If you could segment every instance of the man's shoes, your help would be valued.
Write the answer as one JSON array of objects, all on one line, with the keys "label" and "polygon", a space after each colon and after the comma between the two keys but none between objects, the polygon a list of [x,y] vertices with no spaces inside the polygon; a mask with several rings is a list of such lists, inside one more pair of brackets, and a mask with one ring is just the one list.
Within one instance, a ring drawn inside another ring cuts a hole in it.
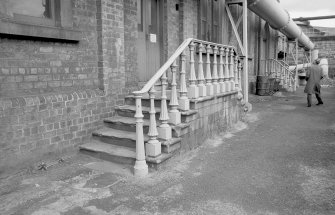
[{"label": "man's shoes", "polygon": [[323,102],[320,102],[315,105],[323,105]]},{"label": "man's shoes", "polygon": [[311,107],[311,105],[307,105],[307,107]]}]

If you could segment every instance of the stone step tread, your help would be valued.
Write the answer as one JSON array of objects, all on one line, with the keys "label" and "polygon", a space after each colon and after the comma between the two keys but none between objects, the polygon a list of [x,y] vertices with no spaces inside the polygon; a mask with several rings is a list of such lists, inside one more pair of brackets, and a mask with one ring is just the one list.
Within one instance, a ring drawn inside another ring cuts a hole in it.
[{"label": "stone step tread", "polygon": [[84,144],[78,147],[82,150],[85,150],[95,152],[99,152],[106,153],[110,155],[122,157],[131,158],[135,159],[136,157],[136,153],[135,148],[131,148],[113,145],[111,144],[105,143],[98,141],[92,140],[91,142]]},{"label": "stone step tread", "polygon": [[161,144],[164,146],[173,145],[181,141],[182,138],[176,137],[173,138],[169,140],[164,141],[160,140]]},{"label": "stone step tread", "polygon": [[[161,100],[161,91],[156,91],[155,94],[155,100]],[[149,95],[150,94],[146,93],[142,95],[142,99],[146,99],[146,100],[150,99]],[[170,100],[171,90],[166,90],[167,100]],[[126,97],[126,98],[130,98],[135,99],[135,96],[133,95],[129,95],[127,96]]]},{"label": "stone step tread", "polygon": [[[116,107],[116,109],[123,110],[127,111],[136,112],[136,107],[133,105],[124,105]],[[181,115],[185,115],[186,116],[195,114],[199,111],[195,110],[189,110],[187,111],[180,111],[181,113]],[[142,106],[142,112],[145,113],[149,113],[150,109],[150,107],[148,107]],[[156,113],[160,113],[161,112],[161,108],[157,107],[155,109]]]},{"label": "stone step tread", "polygon": [[[104,122],[109,123],[115,123],[127,125],[136,125],[136,119],[132,117],[114,116],[115,117],[111,117],[104,119]],[[180,129],[186,128],[190,126],[190,123],[181,123],[177,125],[169,125],[173,128],[175,127],[182,128]],[[149,126],[150,124],[150,120],[146,119],[143,119],[143,125],[145,126]],[[157,120],[156,125],[159,126],[159,121],[158,122]]]},{"label": "stone step tread", "polygon": [[[104,119],[104,122],[109,123],[113,123],[129,125],[136,125],[136,118],[132,117],[115,116],[113,117],[111,117]],[[143,119],[143,125],[145,126],[149,126],[150,122],[151,121],[147,119]]]},{"label": "stone step tread", "polygon": [[[107,154],[110,156],[118,157],[122,157],[127,159],[136,160],[136,150],[131,148],[119,146],[117,146],[93,140],[89,143],[84,144],[80,146],[79,147],[80,150],[84,150],[97,153],[102,153]],[[155,158],[146,156],[146,161],[149,163],[155,164],[159,164],[173,156],[173,154],[162,153],[160,156],[156,157]]]},{"label": "stone step tread", "polygon": [[[136,111],[136,106],[132,105],[124,105],[116,107],[116,109],[126,111],[130,111],[135,113]],[[145,113],[149,113],[150,109],[150,107],[142,106],[142,112]],[[156,113],[160,113],[161,111],[162,110],[158,107],[155,108]]]},{"label": "stone step tread", "polygon": [[[100,129],[94,132],[93,133],[94,136],[112,137],[113,137],[121,139],[129,139],[135,141],[136,141],[136,134],[135,132],[119,130],[111,128],[106,127],[101,129]],[[150,138],[146,135],[144,135],[144,141],[148,141],[149,139]]]}]

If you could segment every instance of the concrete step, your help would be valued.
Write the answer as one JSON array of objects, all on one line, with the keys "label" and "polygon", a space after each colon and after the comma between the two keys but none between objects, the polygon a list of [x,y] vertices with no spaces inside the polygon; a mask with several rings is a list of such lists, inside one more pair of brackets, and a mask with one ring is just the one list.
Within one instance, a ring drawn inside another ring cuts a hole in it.
[{"label": "concrete step", "polygon": [[[136,107],[133,105],[122,105],[124,106],[119,106],[115,108],[116,111],[119,116],[127,117],[131,118],[134,117],[136,111]],[[150,108],[148,107],[142,106],[142,112],[144,116],[144,119],[149,119],[150,117],[150,113],[149,115]],[[160,111],[160,107],[156,107],[156,119],[159,119]]]},{"label": "concrete step", "polygon": [[[120,116],[127,117],[131,118],[134,117],[136,111],[136,107],[132,105],[122,105],[124,106],[119,106],[115,109],[118,115]],[[187,111],[180,111],[181,113],[181,121],[187,123],[193,120],[197,113],[198,113],[197,110],[189,110]],[[144,116],[144,119],[149,119],[150,117],[149,113],[150,109],[149,107],[142,107],[142,112]],[[159,119],[160,111],[161,111],[160,107],[156,107],[156,117],[157,121]]]},{"label": "concrete step", "polygon": [[[94,140],[89,143],[84,144],[79,147],[81,152],[90,156],[115,163],[120,164],[124,164],[131,168],[133,167],[136,161],[136,153],[135,149],[131,149],[131,148],[113,145]],[[159,156],[154,158],[150,157],[146,157],[147,164],[151,168],[158,169],[161,164],[166,161],[174,155],[173,153],[163,153]],[[173,147],[177,144],[172,144]],[[179,142],[180,144],[180,139]]]},{"label": "concrete step", "polygon": [[[133,117],[129,117],[115,116],[105,119],[104,118],[105,125],[110,128],[116,129],[117,130],[129,131],[136,132],[136,119]],[[170,125],[172,129],[172,136],[175,137],[179,137],[184,134],[188,132],[189,123],[181,123],[177,125]],[[149,129],[150,122],[148,119],[144,119],[143,125],[143,129],[144,133],[148,133]],[[160,125],[159,120],[156,120],[156,125],[158,126]]]},{"label": "concrete step", "polygon": [[[107,127],[119,130],[136,132],[136,119],[133,117],[114,116],[106,119],[104,119],[104,122]],[[150,122],[148,119],[144,119],[143,122],[143,129],[144,133],[148,133],[149,129]]]},{"label": "concrete step", "polygon": [[120,146],[109,144],[95,140],[94,140],[89,143],[79,146],[81,152],[100,159],[110,161],[115,163],[124,164],[134,165],[135,163],[136,157],[136,153],[135,148],[131,148]]},{"label": "concrete step", "polygon": [[[135,105],[136,100],[134,95],[130,95],[125,97],[125,104],[130,105]],[[142,106],[149,107],[150,107],[150,99],[149,94],[144,94],[142,98]],[[161,105],[161,91],[157,91],[156,93],[155,91],[155,107],[160,107]],[[169,103],[171,96],[171,90],[167,90],[166,94],[167,96],[167,103]]]},{"label": "concrete step", "polygon": [[[136,148],[136,133],[134,132],[118,130],[111,128],[103,128],[93,132],[93,140],[102,142],[102,143],[134,149]],[[180,147],[180,143],[181,139],[178,137],[174,137],[170,140],[165,141],[161,139],[157,139],[162,143],[162,151],[168,153],[172,152],[179,149]],[[184,130],[190,126],[186,124],[182,124],[174,127],[173,132],[176,136],[180,136],[184,134],[186,132],[188,132]],[[145,133],[144,138],[144,142],[148,142],[149,138]]]},{"label": "concrete step", "polygon": [[[92,134],[94,139],[99,140],[102,142],[106,143],[125,147],[134,148],[136,147],[136,133],[131,131],[125,131],[106,127],[96,131]],[[147,135],[144,135],[144,140],[146,143],[149,139]]]}]

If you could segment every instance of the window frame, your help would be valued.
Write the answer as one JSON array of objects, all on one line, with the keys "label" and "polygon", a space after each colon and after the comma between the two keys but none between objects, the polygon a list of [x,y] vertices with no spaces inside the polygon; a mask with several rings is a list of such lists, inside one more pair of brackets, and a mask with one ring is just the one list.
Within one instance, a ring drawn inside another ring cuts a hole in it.
[{"label": "window frame", "polygon": [[28,37],[41,38],[47,38],[59,40],[79,41],[81,37],[81,33],[73,28],[72,1],[66,0],[53,0],[52,7],[52,19],[43,18],[20,14],[14,14],[13,18],[4,17],[0,17],[0,35],[12,35]]}]

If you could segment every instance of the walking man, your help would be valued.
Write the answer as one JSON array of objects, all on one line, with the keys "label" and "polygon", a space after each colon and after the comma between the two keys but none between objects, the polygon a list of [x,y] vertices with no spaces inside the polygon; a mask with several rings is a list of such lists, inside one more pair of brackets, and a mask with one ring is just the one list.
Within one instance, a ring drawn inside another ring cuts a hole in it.
[{"label": "walking man", "polygon": [[321,98],[321,88],[320,81],[323,77],[322,73],[322,69],[320,65],[319,66],[320,60],[321,59],[316,59],[308,70],[306,74],[306,78],[307,82],[304,92],[307,93],[307,107],[311,107],[312,99],[312,94],[315,94],[316,97],[318,102],[317,105],[322,105],[323,103],[322,99]]}]

